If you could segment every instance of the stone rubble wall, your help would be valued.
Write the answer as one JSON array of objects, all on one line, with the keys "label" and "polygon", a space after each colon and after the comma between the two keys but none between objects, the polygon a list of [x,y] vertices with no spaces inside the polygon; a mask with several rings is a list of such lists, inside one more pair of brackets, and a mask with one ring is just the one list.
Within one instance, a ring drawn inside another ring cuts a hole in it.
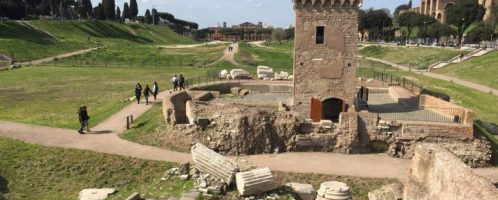
[{"label": "stone rubble wall", "polygon": [[494,200],[498,199],[498,189],[484,179],[472,173],[470,169],[454,155],[444,148],[440,146],[432,144],[419,144],[415,149],[415,153],[412,162],[412,166],[409,174],[408,181],[404,184],[405,188],[403,200],[430,200],[434,199],[447,200],[468,200],[472,199],[487,200]]},{"label": "stone rubble wall", "polygon": [[192,100],[191,96],[185,91],[181,91],[179,92],[174,92],[167,95],[165,97],[163,101],[163,114],[166,122],[171,125],[189,123],[189,120],[187,116],[186,104],[188,100],[189,101]]}]

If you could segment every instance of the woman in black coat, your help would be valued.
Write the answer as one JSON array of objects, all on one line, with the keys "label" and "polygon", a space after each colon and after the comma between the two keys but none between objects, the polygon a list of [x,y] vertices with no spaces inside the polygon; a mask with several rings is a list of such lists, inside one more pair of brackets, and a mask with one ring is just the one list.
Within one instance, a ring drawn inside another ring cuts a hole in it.
[{"label": "woman in black coat", "polygon": [[140,102],[142,91],[142,85],[141,87],[140,83],[137,83],[135,90],[135,96],[137,100],[137,103],[140,104]]},{"label": "woman in black coat", "polygon": [[150,94],[153,93],[148,85],[145,86],[147,87],[145,87],[143,92],[146,104],[147,106],[149,101],[148,100]]}]

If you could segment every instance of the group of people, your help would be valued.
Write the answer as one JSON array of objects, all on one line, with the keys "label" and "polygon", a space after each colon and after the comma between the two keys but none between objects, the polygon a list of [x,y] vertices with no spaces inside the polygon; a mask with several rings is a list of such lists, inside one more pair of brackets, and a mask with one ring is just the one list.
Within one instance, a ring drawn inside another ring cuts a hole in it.
[{"label": "group of people", "polygon": [[233,52],[234,51],[234,47],[233,46],[229,46],[228,49],[229,52]]},{"label": "group of people", "polygon": [[152,90],[147,84],[142,90],[142,87],[140,83],[137,83],[136,87],[135,88],[135,95],[137,102],[137,104],[140,104],[142,94],[143,94],[145,101],[146,105],[150,104],[149,103],[149,96],[152,94],[155,102],[156,99],[157,101],[157,96],[159,92],[159,87],[157,83],[158,82],[154,82]]},{"label": "group of people", "polygon": [[185,90],[185,79],[183,75],[181,73],[179,77],[175,74],[174,77],[170,78],[172,79],[170,80],[173,85],[173,91],[181,90]]}]

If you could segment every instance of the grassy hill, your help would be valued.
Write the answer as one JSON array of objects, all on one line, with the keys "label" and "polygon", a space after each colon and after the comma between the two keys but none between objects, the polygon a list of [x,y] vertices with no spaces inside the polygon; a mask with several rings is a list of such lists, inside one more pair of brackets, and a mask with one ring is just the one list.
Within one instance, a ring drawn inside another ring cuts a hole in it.
[{"label": "grassy hill", "polygon": [[481,57],[473,58],[467,60],[463,62],[446,66],[446,67],[434,70],[434,72],[443,74],[478,83],[497,89],[498,89],[498,80],[497,76],[498,72],[498,51],[495,51]]},{"label": "grassy hill", "polygon": [[0,22],[0,53],[13,57],[18,61],[24,61],[57,55],[65,52],[94,47],[99,43],[100,45],[104,44],[110,46],[118,44],[141,45],[180,44],[191,44],[196,42],[189,38],[176,34],[167,27],[135,24],[127,25],[127,24],[105,21],[53,21],[38,20],[34,21],[24,22],[12,21]]},{"label": "grassy hill", "polygon": [[399,64],[407,66],[411,66],[418,69],[427,69],[430,65],[435,63],[439,61],[445,61],[455,57],[462,53],[468,53],[468,51],[459,50],[447,48],[444,49],[440,48],[412,47],[394,47],[378,46],[377,45],[363,48],[359,51],[359,55],[364,56],[377,58],[385,60]]}]

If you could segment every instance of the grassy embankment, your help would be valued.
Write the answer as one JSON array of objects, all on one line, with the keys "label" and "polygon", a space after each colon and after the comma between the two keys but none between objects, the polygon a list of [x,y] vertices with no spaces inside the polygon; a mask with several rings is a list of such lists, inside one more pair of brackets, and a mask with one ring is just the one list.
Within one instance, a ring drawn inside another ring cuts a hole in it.
[{"label": "grassy embankment", "polygon": [[472,58],[460,63],[448,65],[446,67],[434,70],[433,72],[455,77],[488,86],[495,89],[498,89],[498,51],[495,51],[481,57]]},{"label": "grassy embankment", "polygon": [[0,137],[0,183],[0,192],[5,194],[8,199],[36,199],[41,200],[64,199],[77,199],[79,191],[86,188],[101,188],[110,187],[118,189],[118,193],[112,195],[110,199],[124,199],[134,192],[140,192],[142,197],[158,199],[173,196],[178,197],[182,192],[190,190],[193,186],[193,181],[181,181],[177,179],[161,180],[165,171],[177,165],[172,163],[143,160],[87,151],[59,148],[45,147]]},{"label": "grassy embankment", "polygon": [[0,53],[14,58],[18,61],[25,61],[58,55],[64,53],[93,47],[106,45],[112,48],[115,44],[119,50],[121,45],[128,44],[136,46],[144,45],[165,44],[191,44],[196,42],[188,38],[178,35],[166,27],[143,25],[128,25],[121,23],[102,21],[89,21],[85,22],[77,21],[55,21],[35,20],[28,23],[41,30],[38,30],[21,22],[8,21],[4,22],[0,22]]},{"label": "grassy embankment", "polygon": [[403,65],[411,67],[418,69],[427,69],[431,65],[439,61],[445,61],[455,57],[463,53],[468,53],[468,51],[457,50],[448,48],[443,49],[441,48],[412,47],[397,47],[375,46],[371,46],[363,48],[359,51],[359,55],[363,56],[376,58],[381,59]]},{"label": "grassy embankment", "polygon": [[247,43],[240,43],[239,48],[240,52],[235,57],[236,61],[242,64],[253,67],[254,72],[257,66],[261,65],[266,66],[273,68],[275,72],[284,71],[291,73],[293,73],[293,50],[290,48],[293,42],[284,42],[281,46],[277,43],[271,43],[269,48],[256,47]]}]

